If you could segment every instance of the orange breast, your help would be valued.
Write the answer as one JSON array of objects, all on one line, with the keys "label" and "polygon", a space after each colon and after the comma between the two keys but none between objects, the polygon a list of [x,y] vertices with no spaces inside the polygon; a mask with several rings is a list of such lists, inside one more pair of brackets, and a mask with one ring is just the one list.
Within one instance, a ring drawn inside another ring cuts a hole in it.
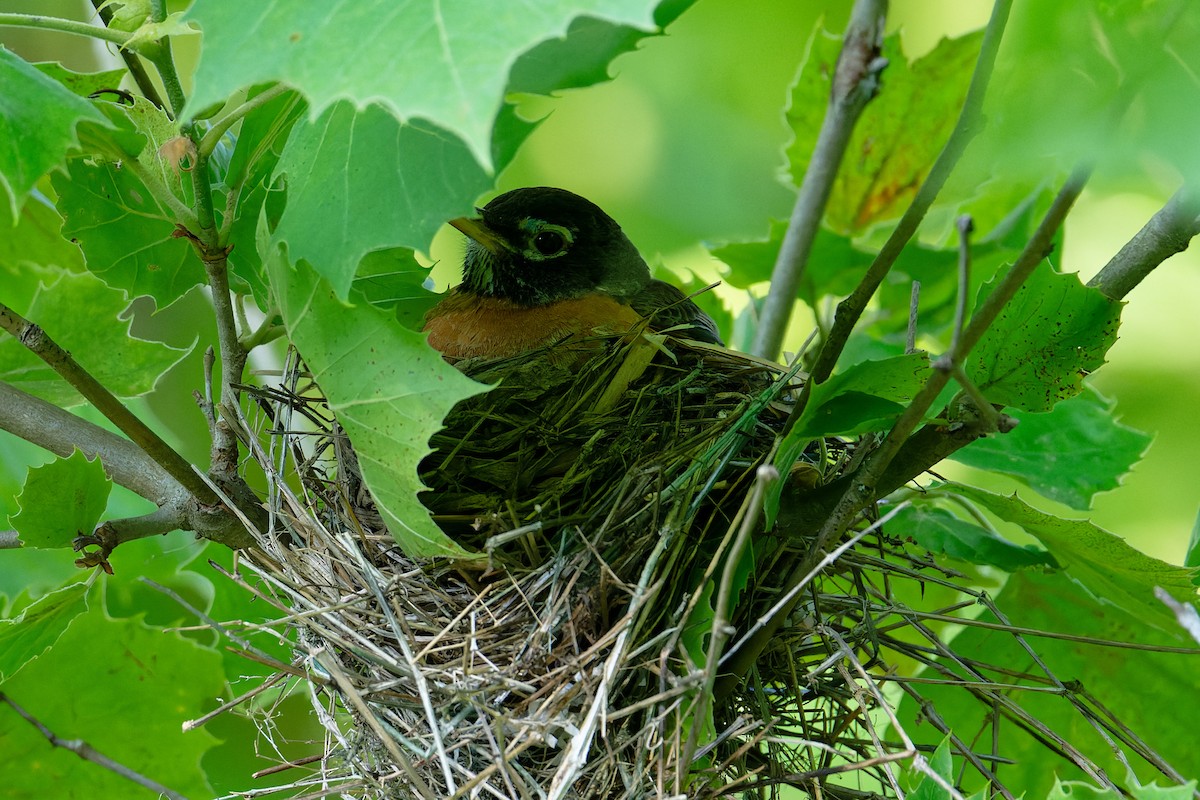
[{"label": "orange breast", "polygon": [[527,308],[499,298],[487,298],[454,291],[427,313],[423,330],[429,333],[429,344],[448,358],[505,358],[530,352],[566,339],[627,332],[642,319],[631,307],[602,294],[593,294],[575,300],[563,301],[540,307]]}]

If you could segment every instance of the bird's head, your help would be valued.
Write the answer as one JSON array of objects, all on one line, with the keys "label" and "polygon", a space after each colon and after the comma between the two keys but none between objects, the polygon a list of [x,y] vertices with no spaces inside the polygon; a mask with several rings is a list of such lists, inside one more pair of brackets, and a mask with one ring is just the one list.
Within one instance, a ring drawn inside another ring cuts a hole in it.
[{"label": "bird's head", "polygon": [[462,290],[489,297],[503,298],[526,307],[538,306],[600,292],[623,298],[633,295],[651,280],[648,266],[616,222],[595,204],[571,192],[551,187],[533,187],[513,190],[497,197],[479,210],[479,217],[454,219],[449,223],[469,237],[465,258]]}]

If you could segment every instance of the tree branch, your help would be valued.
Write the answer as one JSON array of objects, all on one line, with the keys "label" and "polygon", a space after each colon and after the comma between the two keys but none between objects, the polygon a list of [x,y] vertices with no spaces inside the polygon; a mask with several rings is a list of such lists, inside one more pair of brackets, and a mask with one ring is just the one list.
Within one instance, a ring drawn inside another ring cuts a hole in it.
[{"label": "tree branch", "polygon": [[39,327],[0,303],[0,325],[52,368],[119,429],[201,502],[212,505],[220,504],[219,498],[195,472],[192,465],[138,418]]},{"label": "tree branch", "polygon": [[80,739],[70,740],[62,739],[7,695],[0,692],[0,702],[7,704],[20,716],[37,730],[52,746],[68,750],[82,759],[96,764],[163,797],[173,800],[188,800],[184,796],[110,758],[97,750],[85,741]]},{"label": "tree branch", "polygon": [[113,481],[158,505],[166,504],[175,496],[188,493],[184,487],[138,445],[54,405],[22,391],[7,383],[0,382],[0,428],[63,458],[69,457],[76,448],[90,458],[100,457],[107,473]]},{"label": "tree branch", "polygon": [[1187,249],[1192,239],[1200,233],[1200,197],[1191,187],[1185,186],[1177,191],[1170,199],[1116,255],[1088,282],[1088,286],[1098,289],[1111,299],[1120,300],[1126,295],[1166,259]]},{"label": "tree branch", "polygon": [[962,110],[954,129],[914,199],[853,293],[837,306],[833,326],[818,355],[811,374],[792,413],[792,420],[798,419],[808,400],[813,384],[822,382],[829,377],[852,331],[872,297],[907,243],[912,237],[970,142],[982,129],[982,105],[1013,0],[997,0],[994,4]]},{"label": "tree branch", "polygon": [[[204,504],[136,444],[52,404],[0,381],[0,428],[61,457],[68,457],[77,449],[90,458],[99,457],[108,476],[115,482],[154,503],[159,509],[143,518],[109,521],[96,530],[97,544],[114,547],[122,542],[179,529],[193,531],[206,538],[235,549],[253,546],[254,540],[236,515],[222,504]],[[238,497],[242,507],[252,506],[249,498]]]},{"label": "tree branch", "polygon": [[832,187],[855,125],[869,102],[878,93],[879,75],[887,64],[880,56],[886,17],[886,0],[856,0],[831,84],[829,104],[810,162],[804,176],[772,274],[768,293],[751,353],[773,361],[779,354],[795,302],[796,291],[811,252]]}]

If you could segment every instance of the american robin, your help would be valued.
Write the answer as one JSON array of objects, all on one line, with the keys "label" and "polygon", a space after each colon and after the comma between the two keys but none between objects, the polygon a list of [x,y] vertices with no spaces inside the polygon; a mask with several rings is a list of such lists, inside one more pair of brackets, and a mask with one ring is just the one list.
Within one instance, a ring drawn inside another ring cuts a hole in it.
[{"label": "american robin", "polygon": [[449,223],[469,237],[460,284],[426,314],[424,326],[432,346],[448,358],[502,358],[521,355],[564,340],[625,333],[645,319],[653,330],[722,345],[715,323],[675,286],[652,278],[648,266],[616,222],[595,204],[571,192],[547,186],[513,190],[497,197],[480,210],[480,217],[455,219]]}]

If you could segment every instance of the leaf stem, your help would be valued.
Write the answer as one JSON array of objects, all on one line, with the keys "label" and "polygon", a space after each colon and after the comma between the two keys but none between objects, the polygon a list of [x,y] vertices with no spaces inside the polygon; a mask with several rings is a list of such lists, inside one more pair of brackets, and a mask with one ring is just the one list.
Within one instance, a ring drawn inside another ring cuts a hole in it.
[{"label": "leaf stem", "polygon": [[880,74],[887,64],[880,54],[886,18],[887,0],[856,0],[832,81],[828,108],[790,218],[789,224],[772,272],[770,286],[751,351],[754,355],[772,360],[778,357],[796,299],[797,288],[810,255],[833,184],[856,123],[869,102],[878,92]]},{"label": "leaf stem", "polygon": [[[119,52],[127,67],[128,71],[144,97],[159,109],[164,109],[164,103],[148,73],[136,53],[126,48],[120,48]],[[103,0],[92,0],[92,4],[96,9],[106,28],[110,25],[113,17],[112,7]]]},{"label": "leaf stem", "polygon": [[94,38],[113,43],[124,49],[127,42],[132,38],[132,34],[73,20],[47,16],[12,13],[0,13],[0,26],[27,27],[56,31]]},{"label": "leaf stem", "polygon": [[[165,88],[171,105],[173,119],[177,119],[186,104],[186,98],[174,63],[170,36],[165,36],[160,41],[160,47],[156,48],[151,59],[157,70]],[[150,0],[151,11],[150,18],[157,23],[162,23],[166,18],[165,0]]]},{"label": "leaf stem", "polygon": [[220,502],[217,496],[193,469],[192,465],[144,423],[40,328],[0,302],[0,327],[12,334],[18,341],[52,368],[108,419],[202,503],[215,505]]},{"label": "leaf stem", "polygon": [[287,91],[289,87],[283,84],[276,84],[242,103],[214,123],[198,144],[198,152],[201,158],[209,157],[224,134],[237,122],[259,107],[267,103]]},{"label": "leaf stem", "polygon": [[177,223],[190,229],[199,223],[194,212],[188,207],[160,180],[158,175],[148,169],[137,158],[131,158],[122,162],[122,167],[128,169],[137,176],[146,188],[160,204],[167,207],[174,216]]}]

